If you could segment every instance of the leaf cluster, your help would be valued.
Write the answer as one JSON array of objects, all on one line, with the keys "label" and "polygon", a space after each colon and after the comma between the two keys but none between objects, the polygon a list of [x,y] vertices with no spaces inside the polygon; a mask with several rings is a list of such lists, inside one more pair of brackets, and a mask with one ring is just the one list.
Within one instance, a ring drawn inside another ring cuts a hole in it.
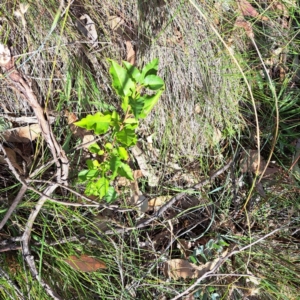
[{"label": "leaf cluster", "polygon": [[[86,187],[85,194],[97,196],[101,199],[111,202],[117,198],[117,194],[111,183],[117,176],[121,176],[133,181],[133,174],[128,162],[129,157],[127,149],[137,143],[137,136],[135,132],[139,124],[139,120],[145,118],[151,111],[165,89],[164,81],[157,75],[158,67],[158,59],[154,59],[144,67],[141,71],[129,63],[124,61],[122,66],[115,61],[110,59],[110,68],[109,72],[112,79],[112,85],[115,91],[121,100],[121,106],[123,113],[118,115],[117,111],[98,112],[93,115],[89,115],[74,124],[77,126],[89,130],[93,130],[96,135],[102,135],[106,134],[106,143],[101,146],[95,143],[89,147],[89,151],[101,157],[101,159],[87,160],[87,169],[81,171],[78,175],[80,182],[87,182]],[[145,89],[147,89],[153,92],[146,94]]]}]

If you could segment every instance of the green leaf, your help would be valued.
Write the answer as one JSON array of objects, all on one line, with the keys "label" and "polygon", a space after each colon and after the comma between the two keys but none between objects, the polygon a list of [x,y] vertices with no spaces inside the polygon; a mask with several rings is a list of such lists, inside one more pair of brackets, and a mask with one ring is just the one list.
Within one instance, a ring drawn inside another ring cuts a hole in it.
[{"label": "green leaf", "polygon": [[92,160],[88,159],[86,162],[87,165],[89,170],[93,170],[98,169],[100,165],[98,161],[96,160]]},{"label": "green leaf", "polygon": [[116,130],[119,130],[120,124],[120,118],[119,114],[115,111],[113,111],[111,117],[111,121],[110,126],[115,127]]},{"label": "green leaf", "polygon": [[98,189],[95,182],[93,181],[89,181],[87,184],[85,191],[85,194],[88,196],[92,195],[96,196],[100,196],[99,195]]},{"label": "green leaf", "polygon": [[117,196],[118,196],[115,190],[111,185],[108,189],[108,190],[104,198],[106,201],[106,202],[110,203],[114,201],[115,199],[116,201]]},{"label": "green leaf", "polygon": [[128,97],[126,97],[122,98],[122,100],[121,107],[124,112],[125,113],[126,113],[128,108],[129,102],[129,101]]},{"label": "green leaf", "polygon": [[119,96],[124,97],[130,95],[135,88],[135,84],[131,78],[127,70],[122,67],[116,62],[113,60],[109,60],[111,65],[109,71],[113,80],[112,85]]},{"label": "green leaf", "polygon": [[138,124],[138,120],[135,118],[129,118],[123,121],[125,122],[123,123],[128,124]]},{"label": "green leaf", "polygon": [[104,114],[97,112],[97,113],[93,115],[89,115],[85,118],[84,118],[79,121],[74,123],[76,126],[87,129],[88,130],[94,130],[95,134],[103,134],[107,132],[108,131],[111,120],[111,113],[108,112]]},{"label": "green leaf", "polygon": [[99,155],[103,155],[104,151],[102,150],[101,149],[97,143],[93,143],[95,144],[91,144],[88,148],[91,153],[94,153]]},{"label": "green leaf", "polygon": [[139,82],[140,76],[141,78],[141,73],[136,67],[132,65],[128,62],[127,61],[123,61],[123,63],[129,75],[135,82]]},{"label": "green leaf", "polygon": [[87,179],[86,174],[91,170],[83,170],[78,173],[78,177],[80,181],[86,181]]},{"label": "green leaf", "polygon": [[118,174],[121,176],[126,178],[130,180],[134,180],[133,174],[131,169],[129,165],[124,163],[121,163],[121,164],[118,170]]},{"label": "green leaf", "polygon": [[131,107],[133,113],[136,119],[138,119],[143,110],[144,106],[144,101],[141,97],[137,99],[132,99],[130,96],[129,101],[129,103]]},{"label": "green leaf", "polygon": [[119,167],[122,163],[120,159],[120,157],[116,156],[112,156],[110,159],[109,163],[110,165],[110,169],[112,173],[112,175],[110,177],[111,180],[114,180],[118,173],[118,169]]},{"label": "green leaf", "polygon": [[151,95],[146,95],[140,98],[144,103],[143,111],[142,112],[139,117],[141,118],[145,118],[149,113],[157,102],[161,95],[163,91],[162,89],[155,94],[150,96]]},{"label": "green leaf", "polygon": [[107,178],[103,177],[101,177],[96,183],[95,185],[99,196],[101,199],[107,194],[109,186],[109,180]]},{"label": "green leaf", "polygon": [[126,125],[123,129],[116,134],[116,138],[118,142],[127,147],[129,147],[136,144],[137,140],[137,135],[136,137],[135,130],[136,126],[130,125]]},{"label": "green leaf", "polygon": [[93,179],[94,178],[98,177],[99,173],[99,170],[89,170],[87,174],[86,175],[86,179],[89,180]]},{"label": "green leaf", "polygon": [[149,76],[145,77],[143,84],[147,87],[152,90],[156,90],[160,89],[164,87],[164,82],[159,76],[153,75],[147,75]]},{"label": "green leaf", "polygon": [[127,150],[123,147],[118,147],[118,152],[120,159],[125,160],[129,159],[128,158],[128,154]]},{"label": "green leaf", "polygon": [[105,149],[110,150],[114,149],[113,148],[113,145],[112,144],[108,142],[108,143],[105,144]]},{"label": "green leaf", "polygon": [[157,59],[153,59],[150,63],[146,64],[142,70],[142,76],[140,78],[140,83],[143,84],[144,78],[145,78],[150,75],[157,75],[158,67],[158,59],[156,58]]}]

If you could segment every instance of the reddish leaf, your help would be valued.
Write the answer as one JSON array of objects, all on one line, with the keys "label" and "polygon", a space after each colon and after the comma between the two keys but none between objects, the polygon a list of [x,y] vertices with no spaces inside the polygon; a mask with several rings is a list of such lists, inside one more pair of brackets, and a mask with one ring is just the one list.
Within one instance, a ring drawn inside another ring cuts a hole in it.
[{"label": "reddish leaf", "polygon": [[67,264],[71,266],[74,270],[84,272],[94,272],[99,269],[106,269],[106,264],[100,260],[97,259],[93,257],[91,257],[85,254],[84,254],[79,257],[73,255],[64,260]]},{"label": "reddish leaf", "polygon": [[246,16],[257,17],[259,14],[253,6],[246,0],[239,0],[238,2],[240,10],[241,10],[243,16]]},{"label": "reddish leaf", "polygon": [[238,27],[240,27],[244,29],[247,35],[250,39],[253,39],[254,37],[254,35],[251,24],[242,17],[238,17],[236,20],[235,24],[234,25]]}]

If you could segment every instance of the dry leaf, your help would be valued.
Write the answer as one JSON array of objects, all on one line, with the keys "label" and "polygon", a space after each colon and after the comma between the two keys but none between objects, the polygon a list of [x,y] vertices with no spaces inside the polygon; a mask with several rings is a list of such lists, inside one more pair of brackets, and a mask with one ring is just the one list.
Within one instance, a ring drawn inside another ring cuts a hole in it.
[{"label": "dry leaf", "polygon": [[110,28],[114,31],[116,31],[120,26],[125,24],[124,20],[121,18],[117,16],[109,16],[108,19],[108,23]]},{"label": "dry leaf", "polygon": [[136,57],[133,45],[131,41],[129,40],[128,40],[124,43],[126,44],[127,58],[126,60],[131,64],[134,65],[135,63]]},{"label": "dry leaf", "polygon": [[99,269],[107,269],[106,264],[102,261],[90,256],[84,254],[79,257],[73,255],[64,260],[69,266],[71,266],[74,270],[84,272],[94,272]]},{"label": "dry leaf", "polygon": [[[241,171],[242,173],[251,172],[256,172],[258,165],[258,154],[257,150],[248,150],[247,153],[245,152],[242,154],[240,168],[241,166]],[[266,165],[266,164],[265,160],[261,157],[260,164],[260,166],[258,174],[260,174],[264,169]]]},{"label": "dry leaf", "polygon": [[76,25],[78,29],[84,36],[88,38],[88,39],[91,43],[91,47],[96,47],[97,45],[97,41],[98,37],[95,24],[90,17],[86,14],[85,14],[80,17],[79,21],[76,22]]},{"label": "dry leaf", "polygon": [[149,186],[153,187],[158,185],[159,179],[154,173],[154,171],[151,166],[147,164],[145,157],[141,149],[136,145],[130,149],[135,158],[142,172],[145,177],[148,177],[148,182]]},{"label": "dry leaf", "polygon": [[70,112],[67,110],[64,111],[64,116],[67,117],[67,121],[69,125],[77,121],[78,119],[75,113],[71,112]]},{"label": "dry leaf", "polygon": [[239,0],[238,3],[240,10],[243,16],[246,16],[257,17],[259,14],[253,6],[246,0]]},{"label": "dry leaf", "polygon": [[172,259],[165,262],[164,267],[164,275],[167,277],[175,279],[181,279],[179,278],[188,279],[195,279],[200,277],[204,274],[209,271],[216,265],[219,260],[219,258],[211,262],[207,262],[207,263],[201,266],[198,266],[186,260],[182,259]]},{"label": "dry leaf", "polygon": [[152,199],[148,201],[148,204],[150,208],[152,208],[156,207],[161,206],[173,197],[169,195],[167,196],[160,196]]},{"label": "dry leaf", "polygon": [[39,124],[32,124],[32,125],[21,127],[16,128],[5,131],[2,132],[2,135],[5,140],[5,141],[10,142],[23,143],[27,143],[34,140],[38,137],[41,132],[41,130]]},{"label": "dry leaf", "polygon": [[246,0],[239,0],[238,2],[239,8],[243,16],[257,17],[261,20],[263,21],[267,21],[269,20],[268,18],[264,16],[260,16],[260,15],[254,7]]},{"label": "dry leaf", "polygon": [[242,17],[241,16],[237,18],[235,23],[234,25],[238,27],[240,27],[244,29],[247,35],[250,39],[254,39],[254,35],[251,24]]},{"label": "dry leaf", "polygon": [[172,259],[165,262],[163,272],[165,276],[170,278],[177,279],[183,278],[186,279],[194,279],[198,278],[202,276],[206,273],[212,270],[218,263],[221,260],[227,255],[228,251],[228,249],[226,249],[219,258],[214,259],[214,260],[203,265],[198,266],[183,259]]},{"label": "dry leaf", "polygon": [[15,11],[14,14],[16,17],[21,18],[22,24],[24,29],[25,27],[26,29],[26,21],[24,16],[27,11],[29,7],[29,4],[27,4],[21,3],[18,10]]},{"label": "dry leaf", "polygon": [[11,58],[11,54],[9,48],[7,46],[2,44],[1,42],[0,45],[0,65],[3,66],[7,65],[10,62]]},{"label": "dry leaf", "polygon": [[145,196],[143,196],[143,195],[139,189],[137,179],[135,177],[133,183],[131,180],[130,186],[132,194],[131,201],[134,205],[138,205],[139,208],[142,213],[146,212],[148,209],[148,202]]},{"label": "dry leaf", "polygon": [[[24,172],[22,166],[21,168],[17,162],[16,153],[13,149],[5,147],[4,147],[7,157],[10,161],[13,166],[20,174],[24,175]],[[0,161],[1,162],[5,164],[6,164],[6,162],[3,157]]]}]

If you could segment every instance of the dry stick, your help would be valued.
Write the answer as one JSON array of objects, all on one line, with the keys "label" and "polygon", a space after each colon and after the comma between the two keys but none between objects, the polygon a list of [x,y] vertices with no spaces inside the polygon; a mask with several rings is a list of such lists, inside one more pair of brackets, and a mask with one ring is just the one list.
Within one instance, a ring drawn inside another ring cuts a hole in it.
[{"label": "dry stick", "polygon": [[23,198],[24,195],[27,189],[27,186],[23,184],[17,195],[13,201],[11,205],[5,215],[0,224],[0,230],[2,229],[10,217],[17,206]]},{"label": "dry stick", "polygon": [[[57,168],[56,174],[58,183],[63,183],[67,186],[67,182],[69,170],[69,164],[68,159],[63,150],[56,140],[49,123],[47,115],[39,104],[36,96],[30,86],[15,68],[14,61],[10,56],[10,60],[0,65],[7,71],[7,78],[9,79],[11,87],[18,91],[23,98],[27,101],[32,108],[37,118],[43,136],[51,152],[56,164]],[[30,215],[25,228],[25,231],[22,238],[23,242],[23,254],[33,276],[42,286],[48,294],[51,297],[56,300],[60,299],[48,284],[43,281],[40,277],[36,268],[33,256],[30,255],[29,240],[34,221],[46,200],[54,191],[59,186],[55,184],[47,187],[44,194],[39,200],[34,210]],[[23,183],[25,181],[19,176],[16,177]],[[60,11],[62,9],[63,1],[61,1]]]},{"label": "dry stick", "polygon": [[224,257],[220,258],[219,262],[217,263],[215,267],[211,270],[204,274],[195,281],[190,287],[180,294],[171,299],[171,300],[175,300],[179,299],[185,295],[192,291],[199,285],[201,281],[208,277],[213,276],[213,274],[228,258],[245,250],[252,247],[253,246],[258,243],[270,236],[283,229],[288,225],[286,225],[274,230],[268,234],[262,237],[248,245],[243,247],[242,248],[238,250],[234,250]]},{"label": "dry stick", "polygon": [[[25,229],[25,231],[22,237],[23,242],[22,243],[23,251],[23,255],[28,265],[32,275],[40,284],[45,290],[47,294],[55,300],[61,300],[61,299],[44,280],[40,277],[35,265],[34,258],[31,254],[30,251],[29,244],[29,240],[34,222],[36,218],[47,199],[47,197],[41,197],[38,202],[34,209],[31,213],[28,219]],[[51,195],[55,190],[58,186],[57,185],[47,186],[45,193],[45,195]]]},{"label": "dry stick", "polygon": [[140,223],[134,227],[129,227],[125,228],[106,231],[105,234],[111,234],[130,231],[136,229],[142,228],[147,226],[150,223],[156,219],[161,215],[177,201],[181,199],[188,193],[194,193],[195,191],[196,190],[201,188],[209,183],[218,176],[225,172],[231,165],[233,160],[231,159],[226,165],[214,173],[210,178],[206,179],[201,182],[197,184],[192,188],[188,189],[185,191],[180,193],[172,198],[164,205],[150,218]]},{"label": "dry stick", "polygon": [[6,213],[3,219],[0,224],[0,230],[2,229],[8,220],[19,203],[22,199],[27,189],[27,185],[22,176],[18,173],[9,159],[7,155],[7,153],[4,147],[0,144],[0,148],[4,154],[4,159],[7,163],[9,168],[11,171],[22,185],[21,189],[20,190],[15,198],[12,203],[9,209]]}]

